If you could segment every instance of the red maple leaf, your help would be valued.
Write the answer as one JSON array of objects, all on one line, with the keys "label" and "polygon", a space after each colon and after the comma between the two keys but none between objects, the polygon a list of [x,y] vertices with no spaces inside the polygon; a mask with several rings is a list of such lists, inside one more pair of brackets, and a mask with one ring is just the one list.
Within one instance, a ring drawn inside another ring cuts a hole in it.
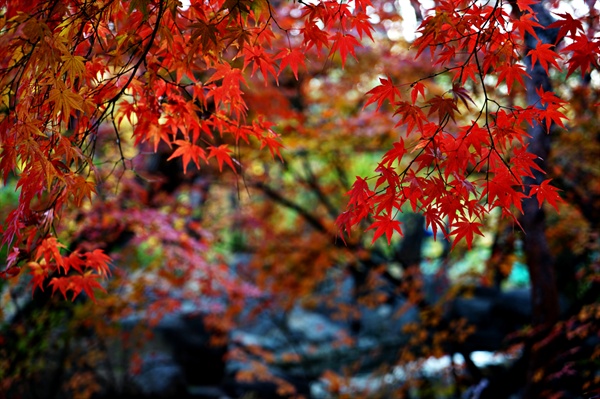
[{"label": "red maple leaf", "polygon": [[307,46],[306,50],[308,50],[313,46],[315,46],[319,52],[320,52],[323,47],[329,47],[329,34],[318,26],[315,21],[310,21],[305,24],[303,31],[304,37],[304,41]]},{"label": "red maple leaf", "polygon": [[364,35],[368,36],[373,42],[374,40],[371,31],[374,31],[374,29],[370,22],[370,17],[364,11],[358,13],[352,20],[352,25],[356,30],[360,38],[362,39]]},{"label": "red maple leaf", "polygon": [[427,207],[423,212],[423,216],[425,217],[426,227],[430,227],[432,231],[434,240],[437,240],[437,235],[438,229],[442,231],[443,235],[447,238],[446,226],[440,214],[439,209],[432,207]]},{"label": "red maple leaf", "polygon": [[558,193],[560,190],[555,187],[550,185],[552,179],[548,179],[537,185],[532,185],[529,195],[531,197],[535,194],[538,202],[540,209],[544,201],[547,201],[551,205],[558,211],[558,207],[557,204],[564,201]]},{"label": "red maple leaf", "polygon": [[88,268],[93,270],[100,276],[105,277],[111,274],[109,266],[111,259],[108,255],[105,254],[103,250],[99,249],[94,250],[83,255],[86,260],[85,264]]},{"label": "red maple leaf", "polygon": [[543,28],[543,26],[536,21],[535,14],[527,13],[522,15],[519,19],[512,20],[512,23],[515,29],[518,31],[522,38],[524,38],[526,33],[530,34],[539,41],[539,38],[535,32],[534,27]]},{"label": "red maple leaf", "polygon": [[532,57],[532,65],[534,65],[537,60],[548,74],[548,68],[550,64],[554,65],[558,70],[562,70],[561,69],[557,61],[561,56],[551,49],[555,45],[539,42],[535,49],[530,50],[527,55]]},{"label": "red maple leaf", "polygon": [[417,99],[420,93],[423,99],[425,98],[425,94],[424,89],[425,91],[425,86],[422,82],[418,82],[413,85],[413,87],[411,91],[411,100],[413,105],[414,105]]},{"label": "red maple leaf", "polygon": [[356,176],[356,180],[352,186],[351,190],[346,193],[346,195],[350,196],[349,203],[359,205],[363,204],[368,203],[370,199],[375,193],[370,189],[366,180],[359,176]]},{"label": "red maple leaf", "polygon": [[213,158],[211,157],[216,157],[219,166],[219,170],[222,171],[223,163],[229,165],[232,170],[237,173],[236,169],[233,163],[232,157],[228,154],[232,152],[229,148],[227,144],[223,144],[217,147],[211,146],[208,147],[209,151],[208,159]]},{"label": "red maple leaf", "polygon": [[42,291],[44,291],[43,283],[48,275],[48,268],[47,264],[41,264],[37,262],[29,262],[28,265],[30,269],[30,275],[33,277],[31,282],[33,286],[33,292],[38,288]]},{"label": "red maple leaf", "polygon": [[475,103],[469,95],[467,90],[465,88],[458,85],[454,84],[451,90],[451,91],[453,95],[453,99],[456,101],[461,100],[467,109],[469,109],[469,105],[467,101],[467,100],[471,102],[471,103],[475,105]]},{"label": "red maple leaf", "polygon": [[564,128],[564,123],[563,125],[562,119],[568,119],[562,112],[558,111],[559,107],[555,105],[548,105],[546,109],[540,111],[540,119],[545,119],[547,131],[550,129],[552,122],[553,122]]},{"label": "red maple leaf", "polygon": [[524,66],[517,63],[499,66],[497,69],[500,72],[498,76],[498,81],[496,87],[503,81],[506,81],[507,88],[509,95],[513,87],[515,80],[523,86],[525,85],[523,77],[530,77],[525,70]]},{"label": "red maple leaf", "polygon": [[395,126],[399,126],[403,124],[407,124],[407,133],[411,133],[414,127],[418,127],[419,131],[423,131],[423,124],[427,122],[427,118],[421,108],[417,106],[412,105],[407,102],[402,101],[396,104],[397,108],[394,115],[401,115],[401,119]]},{"label": "red maple leaf", "polygon": [[468,248],[471,249],[473,239],[475,234],[483,236],[482,232],[478,229],[484,225],[478,222],[472,222],[466,219],[462,219],[454,223],[455,228],[451,231],[450,235],[455,236],[453,241],[452,250],[460,240],[464,238],[467,243]]},{"label": "red maple leaf", "polygon": [[289,48],[283,50],[273,58],[276,59],[281,59],[280,66],[279,75],[287,65],[293,72],[296,79],[298,79],[298,67],[301,65],[306,67],[304,60],[306,56],[303,51],[298,48],[290,49]]},{"label": "red maple leaf", "polygon": [[350,53],[356,60],[355,47],[361,47],[360,42],[353,35],[349,34],[345,34],[338,32],[335,36],[333,45],[331,49],[331,53],[332,55],[335,51],[339,51],[341,58],[342,64],[342,68],[344,68],[346,61],[348,53]]},{"label": "red maple leaf", "polygon": [[193,161],[198,169],[200,169],[199,159],[207,160],[204,149],[198,146],[193,144],[187,140],[176,140],[172,143],[179,146],[172,154],[168,159],[169,160],[182,156],[184,175],[187,171],[187,167],[189,163]]},{"label": "red maple leaf", "polygon": [[534,14],[533,10],[530,6],[534,4],[536,4],[539,2],[536,0],[516,0],[516,2],[519,8],[522,12],[526,12]]},{"label": "red maple leaf", "polygon": [[383,164],[389,167],[396,160],[400,161],[406,152],[403,139],[401,137],[399,142],[393,143],[393,148],[384,155],[382,159],[382,164]]},{"label": "red maple leaf", "polygon": [[365,102],[364,108],[365,108],[372,103],[377,102],[377,109],[378,111],[383,104],[387,99],[392,105],[395,101],[395,98],[401,96],[399,89],[393,84],[391,78],[388,77],[387,79],[383,78],[378,78],[381,84],[375,87],[366,93],[366,95],[371,97]]},{"label": "red maple leaf", "polygon": [[577,35],[573,43],[563,49],[563,52],[573,52],[568,58],[567,62],[569,66],[567,76],[568,77],[580,67],[582,79],[589,70],[591,65],[599,69],[598,59],[598,55],[600,52],[600,40],[596,39],[589,40],[585,35]]},{"label": "red maple leaf", "polygon": [[575,37],[579,31],[583,31],[583,26],[582,21],[573,18],[572,14],[566,13],[561,14],[557,13],[556,15],[562,18],[562,20],[557,21],[549,25],[547,28],[548,29],[560,28],[556,40],[557,44],[564,36],[569,35]]},{"label": "red maple leaf", "polygon": [[456,100],[452,98],[447,98],[437,95],[429,100],[427,103],[431,105],[428,115],[429,116],[437,112],[438,116],[438,119],[440,123],[448,117],[455,122],[455,118],[454,116],[455,112],[459,113],[457,105]]},{"label": "red maple leaf", "polygon": [[391,243],[391,239],[395,231],[402,235],[401,225],[400,221],[394,219],[387,215],[377,215],[375,217],[376,221],[371,224],[366,230],[376,229],[375,232],[374,237],[371,243],[372,244],[381,236],[385,233],[389,246]]}]

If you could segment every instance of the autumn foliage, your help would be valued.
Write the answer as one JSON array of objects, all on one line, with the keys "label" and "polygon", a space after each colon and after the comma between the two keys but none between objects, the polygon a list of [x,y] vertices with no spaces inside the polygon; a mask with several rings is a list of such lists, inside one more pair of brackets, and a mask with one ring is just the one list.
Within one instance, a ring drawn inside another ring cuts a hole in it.
[{"label": "autumn foliage", "polygon": [[[156,280],[161,304],[153,310],[155,320],[178,304],[167,299],[168,285],[185,288],[183,295],[226,293],[230,299],[229,316],[241,311],[244,297],[259,297],[259,288],[240,282],[220,255],[204,255],[220,243],[207,231],[228,234],[240,225],[260,263],[250,272],[260,289],[273,289],[278,302],[287,308],[315,288],[335,262],[359,269],[381,237],[390,246],[405,234],[403,214],[419,213],[435,239],[448,242],[450,249],[473,248],[494,219],[528,235],[524,241],[532,288],[536,328],[548,328],[558,320],[558,295],[553,283],[551,253],[545,233],[545,203],[552,212],[574,212],[596,230],[594,199],[572,188],[581,184],[560,162],[550,163],[549,137],[565,134],[584,115],[597,122],[599,99],[589,94],[598,90],[600,43],[597,3],[589,2],[587,15],[564,12],[560,6],[569,2],[444,0],[432,2],[430,10],[411,0],[418,24],[412,44],[399,44],[389,39],[390,26],[399,26],[400,18],[393,2],[374,0],[324,1],[229,0],[180,2],[176,0],[30,1],[0,1],[0,173],[3,185],[18,190],[16,206],[7,210],[0,229],[6,264],[0,271],[3,280],[26,280],[31,291],[51,292],[73,301],[81,294],[113,310],[125,304],[111,303],[111,282],[123,278],[131,292],[139,293]],[[219,180],[238,194],[251,190],[263,200],[219,222],[223,210],[206,199],[215,191],[222,204],[231,198],[214,188]],[[125,262],[142,257],[152,266],[134,282],[110,262],[114,257]],[[340,154],[347,150],[375,154],[369,174],[347,180],[356,160]],[[112,251],[130,243],[148,245],[146,254]],[[305,222],[300,233],[277,222],[286,218]],[[278,168],[286,168],[300,183],[289,184]],[[326,84],[345,86],[328,99]],[[295,216],[277,214],[272,203],[294,212]],[[589,104],[576,103],[576,91],[591,99]],[[337,70],[338,78],[310,82]],[[549,354],[541,354],[533,362],[537,368]],[[340,98],[347,102],[336,108],[326,109]],[[335,175],[342,184],[327,184]],[[342,99],[354,91],[356,100]],[[174,165],[178,172],[164,172]]]},{"label": "autumn foliage", "polygon": [[[269,1],[234,1],[192,5],[184,11],[175,1],[139,2],[80,6],[77,2],[8,4],[3,14],[2,79],[3,106],[2,131],[2,170],[5,182],[13,173],[19,177],[20,206],[7,217],[2,242],[12,250],[6,274],[43,242],[47,246],[50,229],[67,205],[79,206],[95,193],[94,151],[102,123],[112,124],[116,147],[120,147],[119,128],[124,119],[132,123],[135,145],[148,142],[155,152],[161,142],[174,149],[170,159],[182,157],[184,172],[192,162],[197,168],[215,158],[221,171],[224,165],[237,171],[229,144],[215,144],[215,134],[236,143],[253,141],[279,157],[282,144],[265,115],[248,115],[249,108],[243,96],[244,71],[261,75],[266,85],[288,67],[296,78],[308,55],[330,57],[339,52],[343,66],[364,38],[372,39],[372,29],[366,11],[371,2],[299,4],[284,7],[298,9],[297,17],[278,17]],[[385,154],[376,171],[380,174],[371,189],[362,178],[352,187],[349,208],[337,221],[345,232],[372,215],[376,238],[402,232],[396,217],[405,203],[426,216],[427,226],[457,240],[465,239],[470,246],[484,216],[497,207],[516,221],[515,210],[521,210],[521,199],[533,195],[554,205],[560,198],[547,181],[526,185],[522,179],[538,169],[535,155],[527,152],[525,125],[563,126],[563,100],[539,87],[539,102],[524,107],[487,96],[477,105],[465,87],[479,87],[489,75],[496,77],[496,87],[504,83],[508,92],[529,76],[521,63],[526,50],[525,35],[532,34],[538,42],[527,54],[547,72],[549,67],[560,68],[561,53],[570,54],[568,72],[588,73],[598,49],[597,39],[588,39],[580,21],[566,18],[547,28],[561,27],[556,42],[567,36],[574,42],[559,51],[539,38],[534,29],[542,28],[528,2],[517,2],[518,18],[512,17],[502,3],[471,7],[460,13],[460,3],[445,2],[423,21],[414,45],[417,57],[430,57],[434,65],[452,78],[445,93],[429,93],[426,83],[438,74],[412,82],[393,82],[385,77],[369,93],[365,106],[376,102],[380,109],[387,101],[399,117],[397,127],[406,126],[408,144],[402,138]],[[457,123],[460,108],[473,115],[470,125]],[[406,152],[413,155],[409,167],[399,167]]]}]

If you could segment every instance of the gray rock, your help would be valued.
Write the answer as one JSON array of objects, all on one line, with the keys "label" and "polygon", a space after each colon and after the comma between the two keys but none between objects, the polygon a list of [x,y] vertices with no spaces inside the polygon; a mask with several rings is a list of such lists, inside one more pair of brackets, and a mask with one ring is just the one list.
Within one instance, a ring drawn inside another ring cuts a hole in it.
[{"label": "gray rock", "polygon": [[130,377],[130,379],[136,388],[135,390],[145,395],[159,397],[167,397],[177,395],[185,390],[185,381],[183,371],[170,355],[166,353],[155,353],[143,356],[140,372]]}]

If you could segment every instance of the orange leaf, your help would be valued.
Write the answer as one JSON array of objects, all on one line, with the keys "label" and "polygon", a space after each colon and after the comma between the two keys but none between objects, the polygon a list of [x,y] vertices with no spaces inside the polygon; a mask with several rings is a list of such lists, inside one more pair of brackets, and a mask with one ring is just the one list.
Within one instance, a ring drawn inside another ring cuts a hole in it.
[{"label": "orange leaf", "polygon": [[187,167],[189,163],[193,161],[197,168],[200,169],[199,159],[203,159],[204,161],[208,161],[207,160],[204,149],[186,140],[176,140],[172,143],[179,146],[168,159],[169,160],[182,156],[184,175],[187,171]]},{"label": "orange leaf", "polygon": [[219,167],[219,169],[222,173],[222,167],[224,162],[229,165],[232,170],[237,173],[236,169],[233,163],[232,159],[229,154],[229,153],[233,152],[228,148],[227,144],[223,144],[218,147],[210,146],[208,147],[209,151],[208,159],[216,156]]},{"label": "orange leaf", "polygon": [[274,59],[281,59],[280,65],[279,76],[283,70],[287,66],[289,66],[294,74],[295,78],[298,79],[298,69],[299,65],[306,67],[304,60],[306,56],[299,48],[289,49],[289,48],[281,51]]}]

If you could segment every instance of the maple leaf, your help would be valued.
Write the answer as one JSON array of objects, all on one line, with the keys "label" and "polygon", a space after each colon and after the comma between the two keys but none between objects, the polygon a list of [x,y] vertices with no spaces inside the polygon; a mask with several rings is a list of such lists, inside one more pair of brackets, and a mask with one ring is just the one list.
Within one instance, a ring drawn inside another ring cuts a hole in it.
[{"label": "maple leaf", "polygon": [[[7,261],[5,270],[17,264],[19,260],[20,254],[21,252],[18,247],[13,247],[7,255]],[[2,226],[0,226],[0,233],[2,233]]]},{"label": "maple leaf", "polygon": [[461,239],[465,239],[469,250],[472,248],[472,244],[475,234],[479,235],[483,237],[483,233],[478,229],[484,225],[478,222],[472,222],[465,219],[454,221],[453,225],[455,228],[451,231],[449,235],[454,237],[452,245],[452,250]]},{"label": "maple leaf", "polygon": [[338,32],[334,37],[334,41],[331,50],[330,54],[332,54],[338,50],[341,57],[342,64],[342,68],[344,68],[346,61],[347,56],[349,52],[356,60],[355,49],[356,47],[360,47],[362,46],[358,40],[353,35],[349,34],[345,34]]},{"label": "maple leaf", "polygon": [[339,214],[336,219],[335,224],[337,227],[337,237],[340,237],[345,245],[346,243],[344,236],[344,232],[349,235],[350,235],[353,224],[354,216],[353,212],[346,210]]},{"label": "maple leaf", "polygon": [[84,62],[85,58],[81,56],[76,56],[71,54],[60,56],[63,63],[61,70],[61,74],[66,73],[69,80],[73,84],[77,78],[82,78],[86,71]]},{"label": "maple leaf", "polygon": [[86,293],[91,300],[95,303],[97,302],[93,291],[96,289],[106,292],[105,288],[96,280],[100,277],[90,272],[87,272],[82,275],[76,275],[64,277],[53,277],[49,284],[53,289],[53,293],[58,289],[66,300],[68,291],[72,291],[72,296],[71,301],[74,301],[75,299],[82,291]]},{"label": "maple leaf", "polygon": [[561,106],[567,103],[563,100],[558,97],[551,91],[546,91],[541,87],[537,88],[536,89],[536,94],[540,97],[540,101],[542,105],[554,105]]},{"label": "maple leaf", "polygon": [[268,53],[264,51],[263,47],[259,46],[246,46],[244,49],[244,59],[243,70],[252,62],[252,70],[251,75],[253,76],[259,68],[266,84],[268,83],[268,74],[271,74],[278,81],[278,75],[275,70],[274,65],[275,65],[274,61]]},{"label": "maple leaf", "polygon": [[498,76],[498,80],[496,86],[500,85],[505,80],[508,92],[510,94],[516,80],[522,87],[525,85],[523,77],[530,77],[526,71],[524,66],[515,62],[514,64],[501,65],[496,69],[500,72]]},{"label": "maple leaf", "polygon": [[362,10],[366,10],[369,6],[372,6],[372,1],[370,0],[354,0],[354,2],[357,8]]},{"label": "maple leaf", "polygon": [[439,124],[448,117],[455,122],[454,112],[460,113],[457,106],[455,99],[447,98],[437,95],[426,102],[431,105],[428,115],[429,116],[437,112],[438,114]]},{"label": "maple leaf", "polygon": [[368,184],[366,180],[360,176],[356,176],[355,181],[352,186],[351,190],[346,193],[350,198],[348,203],[352,204],[361,205],[369,202],[370,198],[373,196],[374,192],[370,189]]},{"label": "maple leaf", "polygon": [[569,35],[575,37],[579,31],[583,31],[583,23],[578,19],[573,18],[572,14],[566,13],[561,14],[556,12],[555,16],[556,15],[562,18],[562,20],[556,21],[549,25],[548,25],[547,29],[551,29],[560,28],[557,36],[556,43],[562,40],[565,36]]},{"label": "maple leaf", "polygon": [[82,105],[83,99],[80,95],[65,87],[64,84],[57,83],[57,87],[50,90],[49,97],[49,101],[54,102],[56,106],[61,113],[61,117],[65,120],[70,117],[72,109],[83,111]]},{"label": "maple leaf", "polygon": [[91,252],[87,252],[83,255],[85,258],[85,263],[86,267],[91,269],[96,272],[97,275],[103,277],[109,276],[111,274],[109,266],[111,259],[108,255],[105,254],[103,250],[99,249],[95,249]]},{"label": "maple leaf", "polygon": [[187,140],[176,140],[172,143],[179,146],[172,154],[167,160],[170,160],[181,156],[182,158],[184,174],[187,172],[187,167],[189,163],[193,161],[197,168],[200,169],[199,159],[203,159],[206,163],[207,160],[204,149],[194,144]]},{"label": "maple leaf", "polygon": [[521,192],[515,190],[516,182],[512,174],[507,169],[502,169],[497,172],[493,179],[487,180],[482,193],[480,197],[485,198],[487,195],[487,203],[496,206],[507,208],[514,206],[522,212],[522,200],[526,196]]},{"label": "maple leaf", "polygon": [[67,292],[72,289],[72,283],[70,279],[71,278],[63,277],[53,277],[49,283],[49,286],[52,286],[52,290],[53,294],[55,293],[57,289],[58,289],[66,300],[67,297]]},{"label": "maple leaf", "polygon": [[132,0],[129,6],[129,13],[131,13],[135,10],[137,10],[142,13],[143,19],[143,20],[147,20],[149,16],[149,12],[148,8],[150,4],[150,0]]},{"label": "maple leaf", "polygon": [[534,10],[531,7],[531,5],[537,4],[539,0],[516,0],[516,2],[519,8],[522,12],[529,12],[527,13],[535,14]]},{"label": "maple leaf", "polygon": [[134,130],[135,144],[147,141],[153,143],[153,151],[156,152],[158,151],[158,147],[161,141],[165,142],[171,148],[171,140],[169,136],[168,131],[165,127],[156,123],[151,123],[148,121],[146,122],[137,124]]},{"label": "maple leaf", "polygon": [[394,115],[401,115],[401,119],[395,126],[399,126],[403,124],[407,124],[407,133],[411,133],[414,128],[418,127],[419,131],[423,131],[423,124],[428,120],[424,113],[420,107],[409,104],[408,102],[403,101],[395,104],[397,107]]},{"label": "maple leaf", "polygon": [[450,46],[445,48],[440,52],[438,57],[434,64],[443,66],[454,60],[456,57],[456,47],[452,46]]},{"label": "maple leaf", "polygon": [[535,27],[540,28],[544,27],[536,21],[537,19],[533,13],[526,13],[521,15],[520,19],[515,19],[511,21],[514,27],[517,29],[521,36],[521,38],[525,38],[526,33],[531,34],[536,40],[540,40],[534,29]]},{"label": "maple leaf", "polygon": [[310,50],[314,45],[320,53],[323,47],[329,47],[329,34],[323,30],[317,25],[315,21],[310,21],[305,24],[303,31],[304,37],[304,41],[307,45],[306,50]]},{"label": "maple leaf", "polygon": [[589,40],[585,35],[577,35],[573,43],[563,49],[563,52],[573,52],[567,61],[569,65],[567,76],[568,77],[579,68],[581,69],[581,76],[584,77],[586,73],[590,70],[590,66],[594,66],[596,68],[600,68],[598,60],[598,55],[600,52],[600,40],[596,39]]},{"label": "maple leaf", "polygon": [[527,145],[519,148],[515,148],[513,151],[513,156],[510,161],[513,163],[514,167],[510,168],[517,174],[534,178],[533,170],[536,170],[542,173],[546,173],[543,170],[535,161],[540,159],[538,156],[528,151],[527,150]]},{"label": "maple leaf", "polygon": [[374,217],[376,221],[371,224],[366,230],[376,229],[374,235],[374,237],[371,243],[372,244],[381,236],[385,233],[389,246],[391,243],[391,239],[395,231],[402,235],[401,225],[400,221],[394,219],[387,215],[378,215]]},{"label": "maple leaf", "polygon": [[198,37],[204,51],[208,51],[216,49],[218,46],[218,41],[217,37],[218,31],[217,27],[214,25],[200,20],[194,23],[189,25],[189,27],[192,31],[190,37],[191,40],[196,40]]},{"label": "maple leaf", "polygon": [[223,85],[227,87],[238,87],[242,84],[246,84],[244,77],[239,68],[233,68],[228,62],[218,64],[215,68],[216,70],[212,76],[206,80],[204,86],[217,81],[223,80]]},{"label": "maple leaf", "polygon": [[394,189],[398,183],[399,177],[397,173],[392,168],[385,166],[382,161],[375,170],[375,171],[379,173],[380,175],[376,182],[375,187],[376,189],[385,183],[388,189]]},{"label": "maple leaf", "polygon": [[540,115],[540,119],[546,119],[546,128],[549,133],[552,122],[553,122],[564,128],[565,127],[561,119],[568,119],[562,112],[558,111],[559,106],[553,105],[549,105],[544,109],[539,111]]},{"label": "maple leaf", "polygon": [[406,152],[403,139],[400,138],[399,142],[393,143],[393,148],[384,154],[382,160],[382,164],[383,164],[389,167],[393,162],[397,160],[399,162],[403,157]]},{"label": "maple leaf", "polygon": [[411,91],[411,100],[413,105],[415,104],[419,94],[421,94],[422,98],[425,99],[425,86],[422,82],[418,82],[413,85],[413,87]]},{"label": "maple leaf", "polygon": [[557,97],[553,92],[544,90],[541,87],[536,89],[536,93],[540,98],[540,103],[546,108],[540,108],[536,109],[537,114],[537,118],[542,124],[545,119],[547,132],[549,132],[553,122],[564,128],[564,125],[561,119],[568,119],[560,110],[566,102]]},{"label": "maple leaf", "polygon": [[386,100],[393,104],[395,102],[395,98],[401,96],[399,89],[392,83],[391,78],[388,77],[387,79],[383,78],[379,78],[380,84],[372,89],[365,94],[370,97],[366,102],[363,109],[372,103],[377,102],[377,109],[378,111]]},{"label": "maple leaf", "polygon": [[84,260],[80,256],[79,252],[76,251],[71,253],[68,257],[63,258],[63,259],[65,266],[64,270],[68,270],[72,269],[80,273],[81,275],[84,271],[83,268],[85,264]]},{"label": "maple leaf", "polygon": [[[48,237],[42,241],[37,249],[35,259],[39,260],[43,258],[46,264],[51,264],[53,259],[59,267],[64,267],[63,257],[60,253],[60,249],[67,248],[62,244],[54,237]],[[65,273],[69,271],[66,268]]]},{"label": "maple leaf", "polygon": [[463,103],[468,110],[469,108],[469,104],[468,106],[467,100],[474,104],[475,106],[475,102],[472,99],[468,94],[468,91],[463,87],[461,87],[455,84],[452,88],[451,91],[453,95],[453,99],[454,99],[456,103],[459,98]]},{"label": "maple leaf", "polygon": [[374,202],[378,203],[374,213],[379,213],[384,210],[389,214],[395,209],[400,209],[402,205],[402,201],[400,199],[398,194],[394,188],[396,184],[388,186],[388,187],[383,194],[378,195],[375,199]]},{"label": "maple leaf", "polygon": [[233,163],[231,156],[229,155],[232,151],[229,149],[227,144],[222,144],[217,147],[211,146],[207,147],[209,151],[208,159],[213,158],[211,157],[216,157],[219,167],[219,171],[223,172],[222,171],[223,163],[225,163],[230,166],[231,169],[236,173],[237,173],[236,169]]},{"label": "maple leaf", "polygon": [[261,144],[260,149],[267,147],[273,158],[276,156],[283,162],[283,158],[279,150],[284,147],[280,140],[278,135],[274,133],[269,133],[260,137]]},{"label": "maple leaf", "polygon": [[88,273],[83,274],[85,275],[71,277],[74,286],[73,290],[73,294],[72,301],[77,297],[82,290],[83,290],[94,303],[96,303],[96,299],[94,294],[94,290],[97,289],[101,291],[107,293],[103,286],[96,280],[100,277],[94,274]]},{"label": "maple leaf", "polygon": [[529,51],[527,55],[532,57],[532,65],[536,65],[535,64],[537,60],[547,73],[549,73],[548,68],[550,64],[554,65],[558,70],[562,70],[556,60],[562,58],[555,51],[551,49],[555,45],[538,42],[536,48]]},{"label": "maple leaf", "polygon": [[558,202],[565,202],[558,193],[560,190],[555,187],[550,185],[552,179],[548,179],[537,185],[531,185],[529,196],[537,195],[536,196],[540,209],[544,201],[546,201],[551,205],[558,211]]},{"label": "maple leaf", "polygon": [[43,284],[45,280],[48,276],[48,267],[46,264],[42,265],[37,262],[30,262],[26,265],[29,267],[32,278],[33,292],[38,288],[42,291],[44,291],[44,287]]},{"label": "maple leaf", "polygon": [[281,59],[279,73],[280,74],[285,67],[289,66],[294,74],[295,78],[298,79],[298,69],[299,65],[306,67],[304,60],[306,55],[298,48],[290,49],[288,48],[283,50],[273,58],[276,59]]},{"label": "maple leaf", "polygon": [[439,209],[434,207],[427,207],[422,213],[425,218],[426,226],[431,228],[433,235],[434,240],[437,240],[437,235],[438,229],[442,231],[443,235],[447,238],[446,226],[441,216]]},{"label": "maple leaf", "polygon": [[74,198],[74,202],[77,207],[81,206],[83,199],[87,198],[92,202],[92,194],[96,193],[95,183],[91,181],[86,180],[83,176],[76,175],[72,177],[73,179],[73,184],[71,189],[71,193]]},{"label": "maple leaf", "polygon": [[471,61],[467,64],[462,66],[460,69],[456,69],[453,74],[453,79],[452,77],[453,82],[457,81],[460,77],[460,81],[458,83],[464,85],[467,81],[469,79],[475,83],[477,79],[476,76],[479,72],[479,68],[476,63]]},{"label": "maple leaf", "polygon": [[374,40],[371,31],[375,30],[373,26],[372,26],[370,22],[370,18],[366,12],[362,11],[356,14],[352,20],[352,25],[356,30],[358,34],[360,39],[362,39],[364,35],[368,36],[373,42]]}]

